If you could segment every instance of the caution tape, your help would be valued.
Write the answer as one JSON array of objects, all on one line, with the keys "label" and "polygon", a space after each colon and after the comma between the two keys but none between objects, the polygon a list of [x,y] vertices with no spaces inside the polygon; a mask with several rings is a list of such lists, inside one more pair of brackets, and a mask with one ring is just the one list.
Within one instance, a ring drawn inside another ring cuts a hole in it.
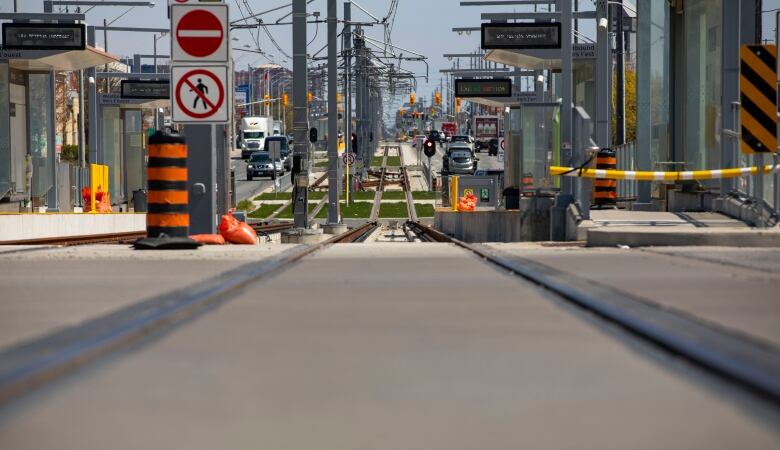
[{"label": "caution tape", "polygon": [[631,171],[600,169],[581,169],[569,167],[550,166],[550,174],[554,176],[564,176],[624,180],[658,181],[697,180],[705,180],[740,177],[760,174],[758,173],[768,174],[780,172],[780,164],[775,165],[766,165],[761,168],[755,167],[736,168],[712,170],[667,172],[659,171]]}]

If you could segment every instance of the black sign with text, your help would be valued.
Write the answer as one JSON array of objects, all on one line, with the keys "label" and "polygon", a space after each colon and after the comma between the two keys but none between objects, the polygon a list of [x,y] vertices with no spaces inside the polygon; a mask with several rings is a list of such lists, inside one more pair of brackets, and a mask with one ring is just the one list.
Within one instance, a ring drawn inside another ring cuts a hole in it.
[{"label": "black sign with text", "polygon": [[121,80],[121,86],[120,97],[126,99],[170,99],[170,85],[169,81],[149,81]]},{"label": "black sign with text", "polygon": [[511,79],[455,79],[455,93],[456,97],[466,98],[471,97],[508,97],[512,95],[512,83]]},{"label": "black sign with text", "polygon": [[481,45],[483,49],[561,49],[561,23],[483,23],[481,27]]},{"label": "black sign with text", "polygon": [[86,47],[85,24],[53,24],[31,23],[2,23],[3,49],[20,50],[84,50]]}]

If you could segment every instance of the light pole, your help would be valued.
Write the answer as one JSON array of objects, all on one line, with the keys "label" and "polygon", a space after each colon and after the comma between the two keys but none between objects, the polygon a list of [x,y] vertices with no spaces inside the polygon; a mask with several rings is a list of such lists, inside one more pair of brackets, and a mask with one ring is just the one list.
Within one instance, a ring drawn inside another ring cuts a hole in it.
[{"label": "light pole", "polygon": [[165,32],[161,32],[159,37],[155,35],[153,36],[154,38],[153,62],[154,68],[154,72],[155,74],[159,73],[157,62],[157,41],[165,36],[169,33]]}]

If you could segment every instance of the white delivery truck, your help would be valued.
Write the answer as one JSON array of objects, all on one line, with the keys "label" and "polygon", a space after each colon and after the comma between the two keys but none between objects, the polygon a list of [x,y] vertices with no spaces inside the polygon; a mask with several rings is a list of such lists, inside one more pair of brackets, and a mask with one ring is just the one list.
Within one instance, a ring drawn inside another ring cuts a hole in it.
[{"label": "white delivery truck", "polygon": [[253,152],[262,151],[264,148],[265,138],[272,134],[274,122],[271,117],[264,117],[243,117],[241,123],[240,135],[241,155],[244,160],[248,159]]},{"label": "white delivery truck", "polygon": [[274,120],[273,123],[273,135],[279,135],[283,134],[283,125],[282,121],[278,120]]},{"label": "white delivery truck", "polygon": [[490,141],[494,139],[498,140],[500,127],[499,116],[475,116],[473,128],[475,140],[475,149],[478,153],[482,148],[490,150]]}]

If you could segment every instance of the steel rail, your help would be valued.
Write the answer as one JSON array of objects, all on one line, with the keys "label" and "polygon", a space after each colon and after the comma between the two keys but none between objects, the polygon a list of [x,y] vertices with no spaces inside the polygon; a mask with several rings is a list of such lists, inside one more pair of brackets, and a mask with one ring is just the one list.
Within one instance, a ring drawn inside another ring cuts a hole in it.
[{"label": "steel rail", "polygon": [[68,236],[61,236],[46,238],[27,239],[8,241],[0,241],[0,245],[38,245],[61,246],[67,246],[108,243],[118,243],[131,242],[146,237],[146,231],[103,234]]},{"label": "steel rail", "polygon": [[774,403],[780,403],[780,349],[770,344],[705,321],[682,311],[662,307],[639,297],[536,262],[527,258],[508,254],[484,245],[466,243],[419,223],[408,222],[407,226],[423,240],[431,242],[450,242],[482,258],[486,261],[556,294],[569,302],[586,309],[602,318],[618,325],[633,334],[718,375],[745,389],[759,394]]},{"label": "steel rail", "polygon": [[379,226],[377,222],[369,222],[361,226],[334,237],[325,242],[327,244],[333,244],[356,243],[364,242]]},{"label": "steel rail", "polygon": [[357,241],[377,225],[370,223],[318,244],[297,246],[278,255],[231,270],[218,276],[126,307],[76,326],[60,330],[4,350],[0,352],[0,407],[66,375],[96,361],[101,357],[169,331],[177,325],[197,317],[230,300],[236,294],[254,282],[267,278],[287,269],[305,257],[336,243]]}]

